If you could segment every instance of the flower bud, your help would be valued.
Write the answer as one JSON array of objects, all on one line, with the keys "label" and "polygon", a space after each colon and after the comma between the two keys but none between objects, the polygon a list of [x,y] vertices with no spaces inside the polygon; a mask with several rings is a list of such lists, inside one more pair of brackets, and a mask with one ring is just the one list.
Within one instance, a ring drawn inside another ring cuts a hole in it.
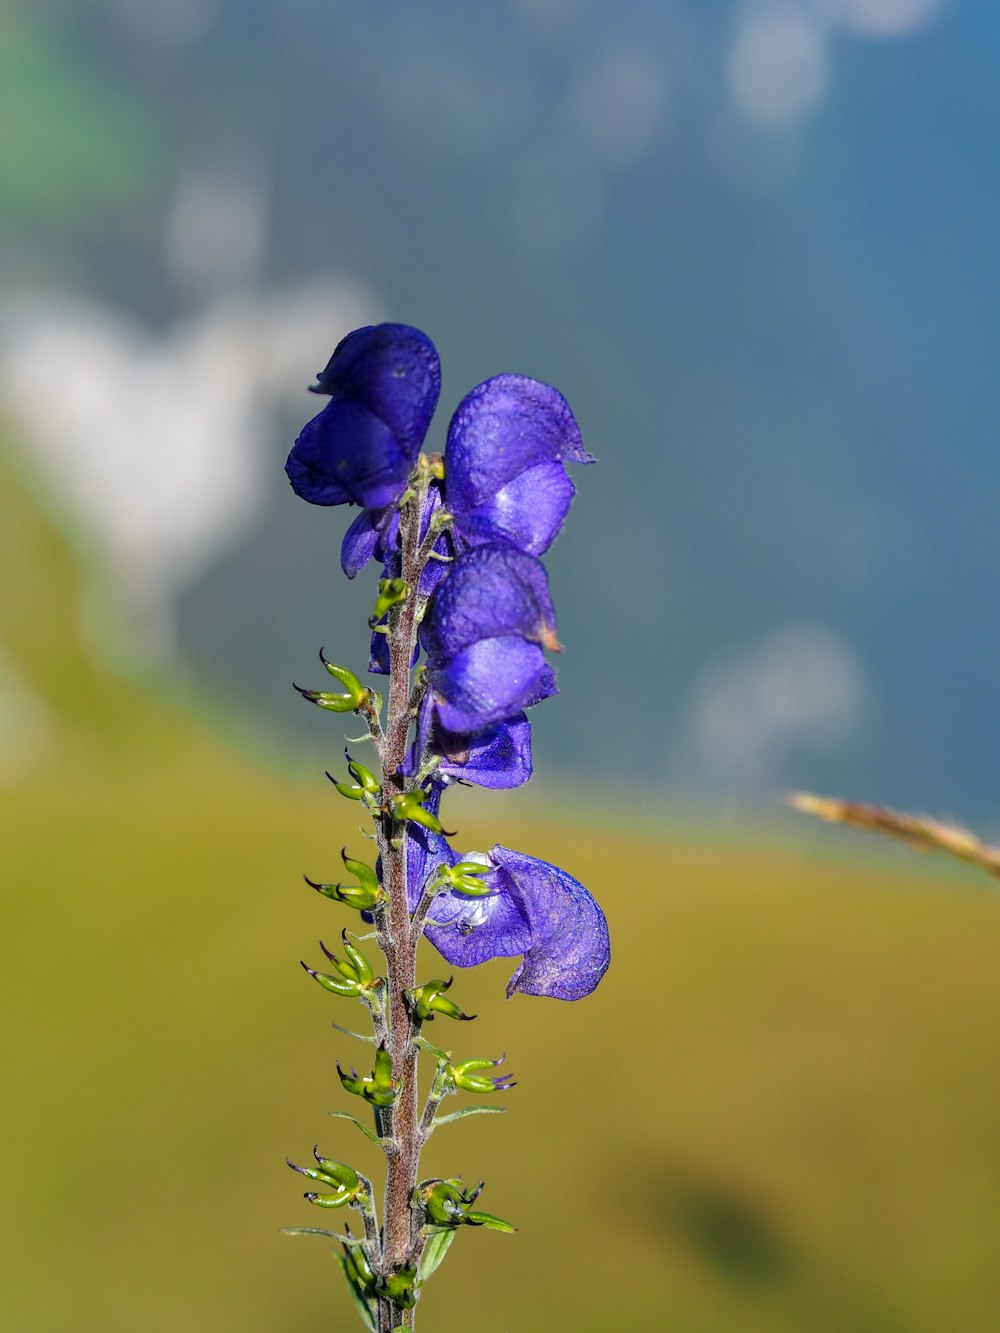
[{"label": "flower bud", "polygon": [[495,1060],[483,1059],[470,1059],[458,1064],[449,1064],[446,1069],[446,1076],[454,1087],[473,1093],[484,1094],[507,1090],[515,1085],[515,1081],[507,1074],[497,1078],[481,1075],[475,1072],[497,1066],[506,1058],[504,1053]]},{"label": "flower bud", "polygon": [[427,793],[419,789],[392,797],[390,804],[392,816],[398,823],[411,822],[416,823],[436,833],[451,837],[443,827],[435,814],[423,808]]},{"label": "flower bud", "polygon": [[438,1179],[422,1182],[414,1193],[414,1203],[423,1209],[427,1222],[438,1227],[453,1228],[463,1224],[485,1227],[510,1233],[516,1231],[516,1227],[492,1214],[471,1209],[471,1205],[478,1197],[483,1187],[482,1182],[471,1191],[465,1191],[460,1178],[445,1180]]},{"label": "flower bud", "polygon": [[380,784],[374,774],[366,767],[359,762],[352,759],[345,748],[345,756],[349,774],[362,788],[367,794],[376,795],[381,791]]},{"label": "flower bud", "polygon": [[373,628],[387,613],[390,609],[406,600],[410,592],[410,586],[401,578],[380,579],[378,586],[378,594],[371,617],[368,622],[369,628]]},{"label": "flower bud", "polygon": [[392,1076],[391,1058],[383,1044],[378,1048],[373,1075],[361,1078],[353,1068],[348,1076],[337,1063],[337,1071],[345,1090],[364,1099],[374,1106],[383,1107],[390,1106],[395,1099],[397,1088],[396,1083]]},{"label": "flower bud", "polygon": [[442,993],[453,984],[453,978],[446,980],[433,980],[406,992],[407,1000],[414,1016],[422,1021],[431,1021],[437,1013],[462,1021],[470,1021],[476,1016],[466,1014]]},{"label": "flower bud", "polygon": [[337,883],[320,883],[312,881],[308,876],[304,876],[305,882],[324,896],[359,911],[371,911],[386,899],[385,891],[378,887],[373,890],[367,886],[344,885]]},{"label": "flower bud", "polygon": [[314,1147],[314,1155],[318,1164],[315,1168],[298,1166],[289,1159],[285,1159],[289,1167],[309,1179],[333,1189],[333,1194],[321,1194],[313,1191],[307,1192],[304,1196],[308,1201],[324,1208],[338,1208],[353,1202],[363,1188],[360,1178],[350,1167],[342,1163],[320,1157],[318,1153],[318,1147]]},{"label": "flower bud", "polygon": [[417,1298],[415,1287],[416,1267],[411,1265],[390,1274],[376,1277],[374,1283],[375,1294],[405,1309],[412,1308]]},{"label": "flower bud", "polygon": [[310,967],[302,960],[301,965],[307,973],[325,989],[337,995],[349,998],[356,998],[361,994],[362,988],[356,980],[318,972]]}]

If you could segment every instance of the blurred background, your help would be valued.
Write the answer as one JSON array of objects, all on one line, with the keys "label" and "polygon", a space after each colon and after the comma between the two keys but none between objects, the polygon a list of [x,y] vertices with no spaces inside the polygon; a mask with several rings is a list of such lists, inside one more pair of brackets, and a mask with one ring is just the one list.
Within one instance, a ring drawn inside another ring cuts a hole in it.
[{"label": "blurred background", "polygon": [[504,1122],[466,1121],[434,1139],[429,1168],[489,1180],[484,1205],[521,1224],[519,1237],[462,1235],[420,1309],[427,1328],[929,1333],[996,1329],[1000,1315],[1000,907],[972,874],[781,819],[785,788],[816,788],[1000,827],[997,484],[1000,10],[962,0],[19,0],[0,4],[0,794],[7,901],[4,1252],[0,1328],[10,1333],[342,1329],[355,1319],[323,1243],[277,1237],[279,1224],[316,1224],[281,1158],[369,1151],[322,1113],[343,1103],[332,1060],[356,1060],[296,964],[341,918],[297,886],[300,872],[328,875],[354,822],[323,790],[342,732],[287,687],[318,682],[317,647],[360,666],[372,583],[346,584],[336,560],[346,515],[297,502],[280,470],[292,439],[317,405],[304,389],[347,330],[383,318],[418,324],[442,352],[442,404],[428,446],[441,447],[450,410],[472,385],[504,369],[554,382],[571,402],[599,467],[580,474],[572,519],[548,559],[561,625],[560,696],[534,715],[537,779],[528,791],[455,801],[463,847],[501,842],[566,865],[607,907],[617,961],[597,994],[577,1007],[521,998],[501,1008],[502,963],[460,980],[484,1052],[505,1047],[519,1084]]}]

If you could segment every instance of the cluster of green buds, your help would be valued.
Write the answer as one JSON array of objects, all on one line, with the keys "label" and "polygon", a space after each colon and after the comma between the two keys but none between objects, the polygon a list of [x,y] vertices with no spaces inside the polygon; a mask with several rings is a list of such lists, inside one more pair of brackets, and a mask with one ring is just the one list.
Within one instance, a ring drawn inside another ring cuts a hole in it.
[{"label": "cluster of green buds", "polygon": [[484,1226],[490,1229],[511,1233],[517,1230],[515,1226],[489,1213],[471,1207],[483,1189],[483,1181],[472,1190],[466,1191],[460,1178],[433,1179],[422,1182],[414,1192],[413,1203],[423,1214],[426,1224],[434,1227],[452,1229],[461,1225]]},{"label": "cluster of green buds", "polygon": [[432,1021],[437,1014],[463,1021],[470,1021],[476,1017],[465,1013],[443,993],[452,987],[454,977],[447,980],[435,979],[406,991],[406,998],[412,1017],[419,1022]]},{"label": "cluster of green buds", "polygon": [[443,1068],[443,1077],[451,1089],[480,1094],[488,1094],[499,1091],[505,1091],[517,1085],[516,1081],[509,1075],[491,1077],[477,1072],[500,1065],[505,1060],[505,1053],[493,1060],[476,1058],[466,1060],[457,1064],[450,1062]]},{"label": "cluster of green buds", "polygon": [[324,883],[316,882],[304,876],[305,882],[324,896],[360,911],[371,911],[385,901],[387,896],[374,869],[365,863],[349,857],[345,846],[341,853],[345,867],[358,881],[358,885],[346,885],[338,883]]},{"label": "cluster of green buds", "polygon": [[330,1210],[352,1204],[368,1211],[371,1207],[371,1184],[346,1164],[319,1156],[318,1145],[313,1149],[317,1167],[302,1167],[286,1159],[288,1166],[309,1179],[331,1189],[333,1193],[305,1192],[304,1197],[311,1203]]},{"label": "cluster of green buds", "polygon": [[381,790],[380,782],[369,769],[351,757],[345,747],[348,772],[353,781],[349,783],[340,782],[328,772],[326,776],[332,782],[338,793],[348,799],[363,802],[367,809],[373,811],[377,808]]},{"label": "cluster of green buds", "polygon": [[376,1000],[376,994],[384,985],[383,978],[375,976],[372,968],[345,928],[342,932],[342,944],[346,957],[342,960],[328,950],[321,940],[320,947],[335,970],[335,974],[318,972],[302,961],[301,965],[323,988],[335,994],[349,998],[361,998],[371,1003]]},{"label": "cluster of green buds", "polygon": [[415,823],[433,832],[447,836],[455,836],[454,832],[446,831],[435,814],[424,807],[429,794],[419,788],[394,796],[389,803],[389,811],[394,821],[400,824]]},{"label": "cluster of green buds", "polygon": [[319,707],[337,713],[351,713],[378,707],[379,701],[376,693],[363,685],[356,675],[346,668],[330,662],[321,648],[320,658],[325,670],[343,686],[344,690],[339,693],[311,690],[295,684],[294,688],[305,698]]},{"label": "cluster of green buds", "polygon": [[371,1075],[362,1078],[352,1066],[350,1074],[345,1073],[338,1062],[336,1067],[338,1075],[345,1090],[362,1098],[373,1106],[380,1108],[389,1107],[394,1101],[399,1087],[392,1075],[392,1060],[383,1042],[376,1051],[375,1068]]},{"label": "cluster of green buds", "polygon": [[460,861],[451,866],[444,864],[439,867],[428,889],[433,893],[451,891],[470,897],[480,897],[489,895],[492,890],[482,877],[490,872],[495,868],[485,857],[483,861],[468,859]]}]

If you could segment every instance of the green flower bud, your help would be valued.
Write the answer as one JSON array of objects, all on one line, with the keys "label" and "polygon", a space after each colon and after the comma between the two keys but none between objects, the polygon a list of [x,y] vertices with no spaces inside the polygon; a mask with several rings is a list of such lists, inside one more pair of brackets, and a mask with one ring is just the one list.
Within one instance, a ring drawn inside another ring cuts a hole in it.
[{"label": "green flower bud", "polygon": [[313,1148],[318,1167],[301,1167],[286,1159],[290,1168],[316,1182],[333,1189],[333,1194],[323,1194],[313,1191],[307,1192],[304,1196],[308,1201],[318,1206],[330,1209],[342,1207],[353,1202],[363,1188],[360,1177],[346,1164],[319,1157],[318,1147]]},{"label": "green flower bud", "polygon": [[352,785],[338,782],[331,777],[334,786],[338,793],[347,798],[352,800],[359,801],[363,799],[366,793],[362,787],[357,785]]},{"label": "green flower bud", "polygon": [[466,1014],[442,993],[453,984],[453,977],[445,981],[436,979],[407,991],[407,999],[412,1013],[421,1021],[432,1021],[436,1013],[463,1021],[470,1021],[476,1016]]},{"label": "green flower bud", "polygon": [[379,794],[381,787],[375,775],[366,767],[349,756],[345,749],[345,755],[348,761],[348,772],[362,788],[367,793],[373,795]]},{"label": "green flower bud", "polygon": [[361,1078],[353,1068],[348,1076],[337,1063],[338,1075],[346,1091],[359,1096],[371,1104],[380,1107],[390,1106],[395,1100],[397,1085],[392,1076],[391,1059],[383,1043],[376,1053],[375,1070],[371,1076]]},{"label": "green flower bud", "polygon": [[404,601],[410,593],[410,586],[401,578],[379,580],[378,589],[378,594],[369,623],[369,628],[373,628],[387,614],[390,609]]},{"label": "green flower bud", "polygon": [[364,955],[352,941],[345,927],[342,933],[342,944],[346,954],[348,962],[335,964],[344,976],[348,975],[346,970],[349,965],[354,977],[362,986],[367,986],[373,982],[374,978],[373,970]]},{"label": "green flower bud", "polygon": [[476,1071],[498,1066],[506,1058],[504,1054],[495,1060],[483,1059],[470,1059],[458,1064],[451,1063],[446,1067],[445,1075],[454,1087],[473,1093],[486,1094],[498,1091],[505,1091],[514,1086],[515,1082],[508,1074],[496,1078],[480,1075]]},{"label": "green flower bud", "polygon": [[367,886],[344,885],[337,883],[318,883],[304,876],[305,882],[324,896],[359,911],[371,911],[387,898],[387,896],[380,886],[373,889]]},{"label": "green flower bud", "polygon": [[372,891],[382,891],[375,870],[366,864],[348,857],[346,847],[343,847],[341,854],[346,870],[357,878],[361,886]]},{"label": "green flower bud", "polygon": [[433,813],[423,808],[428,795],[419,789],[391,797],[390,806],[392,817],[399,823],[414,822],[436,833],[450,836]]},{"label": "green flower bud", "polygon": [[391,1274],[375,1278],[374,1291],[380,1298],[389,1300],[403,1308],[413,1308],[417,1298],[415,1287],[416,1267],[411,1265]]},{"label": "green flower bud", "polygon": [[309,967],[305,962],[300,960],[305,971],[325,989],[337,995],[349,998],[357,998],[361,993],[362,989],[357,980],[318,972]]}]

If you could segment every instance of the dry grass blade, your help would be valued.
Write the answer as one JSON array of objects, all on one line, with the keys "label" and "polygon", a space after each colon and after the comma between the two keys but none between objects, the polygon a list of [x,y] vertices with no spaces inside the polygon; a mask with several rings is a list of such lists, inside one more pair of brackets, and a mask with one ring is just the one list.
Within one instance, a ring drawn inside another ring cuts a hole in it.
[{"label": "dry grass blade", "polygon": [[818,796],[808,793],[792,793],[788,799],[793,808],[831,822],[869,830],[902,840],[922,852],[942,852],[974,866],[995,878],[1000,880],[1000,849],[984,843],[968,830],[923,816],[908,815],[888,808]]}]

